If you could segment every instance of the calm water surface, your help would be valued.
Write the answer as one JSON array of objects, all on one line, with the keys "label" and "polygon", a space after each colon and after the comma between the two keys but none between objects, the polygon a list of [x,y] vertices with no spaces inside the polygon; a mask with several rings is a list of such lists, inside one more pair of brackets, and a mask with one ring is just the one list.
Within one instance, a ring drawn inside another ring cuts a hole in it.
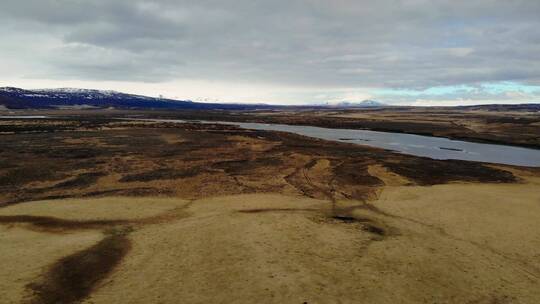
[{"label": "calm water surface", "polygon": [[478,143],[454,140],[445,138],[398,133],[371,131],[367,130],[335,129],[317,127],[275,124],[251,123],[223,122],[201,121],[201,123],[216,123],[234,125],[247,129],[289,132],[310,137],[327,140],[351,143],[382,148],[406,154],[442,160],[451,159],[483,162],[534,167],[540,167],[540,150],[503,145]]},{"label": "calm water surface", "polygon": [[44,119],[48,118],[47,116],[39,115],[17,115],[0,115],[0,119]]}]

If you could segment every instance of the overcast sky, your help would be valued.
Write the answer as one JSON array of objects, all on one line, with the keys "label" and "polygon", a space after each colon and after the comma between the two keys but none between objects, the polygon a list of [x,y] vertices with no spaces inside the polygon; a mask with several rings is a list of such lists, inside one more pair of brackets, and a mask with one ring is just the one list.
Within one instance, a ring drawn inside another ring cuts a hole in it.
[{"label": "overcast sky", "polygon": [[170,98],[232,102],[256,102],[297,104],[363,100],[370,98],[393,104],[439,105],[458,104],[540,102],[540,0],[534,0],[293,0],[162,0],[150,1],[128,0],[0,0],[0,86],[17,86],[26,88],[73,87],[108,89],[155,96],[161,94]]}]

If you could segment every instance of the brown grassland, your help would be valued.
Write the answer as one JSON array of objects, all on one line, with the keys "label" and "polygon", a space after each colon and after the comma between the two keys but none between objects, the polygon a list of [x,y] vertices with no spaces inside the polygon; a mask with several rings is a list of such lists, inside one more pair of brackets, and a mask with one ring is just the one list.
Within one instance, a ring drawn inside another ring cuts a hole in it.
[{"label": "brown grassland", "polygon": [[[67,116],[44,120],[0,120],[0,259],[0,303],[466,303],[540,303],[540,169],[457,161],[441,161],[402,155],[375,148],[312,139],[285,133],[243,130],[233,126],[121,121],[106,113],[102,115]],[[521,145],[538,145],[522,131]],[[479,139],[495,141],[496,136],[478,135]],[[333,113],[341,118],[361,114]],[[501,133],[499,140],[511,137]]]}]

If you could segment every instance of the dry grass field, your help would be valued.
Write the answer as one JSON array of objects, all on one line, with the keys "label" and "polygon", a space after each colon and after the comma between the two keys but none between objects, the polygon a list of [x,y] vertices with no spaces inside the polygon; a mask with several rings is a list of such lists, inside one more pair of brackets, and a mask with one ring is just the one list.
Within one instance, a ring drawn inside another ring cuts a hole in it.
[{"label": "dry grass field", "polygon": [[0,254],[4,267],[0,267],[0,303],[386,303],[539,303],[540,295],[540,170],[457,161],[439,161],[397,154],[373,148],[315,140],[285,133],[240,130],[232,126],[118,121],[106,118],[79,117],[40,121],[2,121],[0,151]]}]

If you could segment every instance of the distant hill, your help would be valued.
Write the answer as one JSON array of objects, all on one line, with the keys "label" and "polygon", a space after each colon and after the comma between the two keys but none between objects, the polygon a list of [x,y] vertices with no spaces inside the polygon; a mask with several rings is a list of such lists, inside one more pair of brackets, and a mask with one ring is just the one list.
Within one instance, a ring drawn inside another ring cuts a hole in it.
[{"label": "distant hill", "polygon": [[531,104],[492,104],[480,105],[466,106],[462,106],[452,107],[456,109],[475,111],[490,111],[495,112],[499,111],[504,112],[508,111],[523,112],[540,112],[540,103]]},{"label": "distant hill", "polygon": [[343,102],[338,104],[323,106],[319,105],[307,106],[291,106],[293,107],[259,104],[240,104],[195,102],[187,100],[184,101],[130,94],[113,91],[69,88],[28,90],[14,87],[2,87],[0,90],[0,108],[4,107],[8,109],[76,109],[99,108],[134,109],[184,109],[217,110],[246,110],[292,108],[358,108],[379,107],[386,106],[382,103],[371,100],[365,100],[361,102]]},{"label": "distant hill", "polygon": [[[261,110],[300,109],[304,110],[311,109],[364,109],[390,107],[384,103],[372,100],[366,100],[359,102],[341,102],[337,104],[293,106],[258,104],[239,104],[195,102],[188,100],[184,101],[130,94],[113,91],[69,88],[29,90],[12,87],[0,87],[0,110],[11,109],[79,109],[99,108],[132,109],[211,110]],[[540,104],[530,104],[502,105],[495,104],[491,105],[462,106],[454,107],[440,107],[442,108],[455,109],[469,111],[509,111],[540,112]],[[400,107],[392,107],[393,110]]]},{"label": "distant hill", "polygon": [[51,109],[74,108],[107,108],[130,109],[213,109],[235,110],[276,108],[274,106],[259,104],[254,105],[244,104],[234,104],[204,103],[188,101],[183,101],[129,94],[112,91],[67,88],[53,89],[28,90],[11,87],[2,87],[0,90],[0,107],[4,107],[10,109]]},{"label": "distant hill", "polygon": [[333,107],[344,108],[356,108],[377,107],[382,107],[387,106],[387,105],[381,102],[376,101],[372,100],[363,100],[365,101],[357,102],[346,102],[348,101],[341,102],[337,104],[332,105]]}]

